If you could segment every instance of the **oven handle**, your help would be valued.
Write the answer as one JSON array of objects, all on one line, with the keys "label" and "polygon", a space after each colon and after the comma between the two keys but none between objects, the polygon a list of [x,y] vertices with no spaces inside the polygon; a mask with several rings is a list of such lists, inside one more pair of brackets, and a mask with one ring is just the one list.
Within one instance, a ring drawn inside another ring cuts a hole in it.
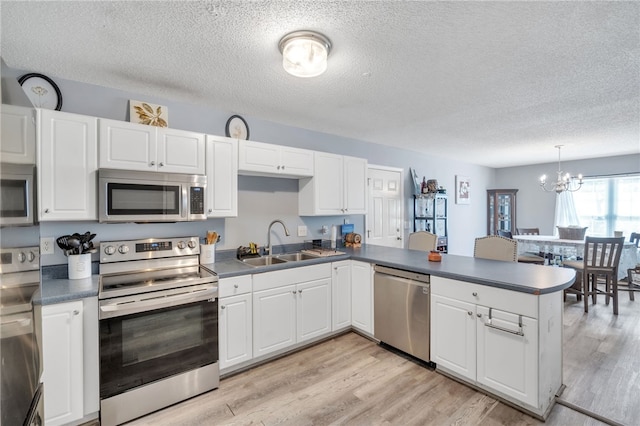
[{"label": "oven handle", "polygon": [[143,312],[151,310],[208,300],[212,302],[217,298],[218,292],[217,286],[212,288],[201,290],[184,294],[149,297],[143,300],[121,303],[108,304],[100,306],[100,319],[103,319],[131,314]]}]

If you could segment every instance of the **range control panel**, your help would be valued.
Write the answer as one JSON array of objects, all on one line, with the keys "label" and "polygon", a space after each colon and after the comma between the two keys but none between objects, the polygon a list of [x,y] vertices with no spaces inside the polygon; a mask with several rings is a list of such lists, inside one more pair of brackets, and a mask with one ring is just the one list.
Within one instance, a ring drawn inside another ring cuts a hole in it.
[{"label": "range control panel", "polygon": [[5,248],[0,249],[0,274],[28,271],[34,270],[38,270],[40,265],[40,250],[37,246],[35,247]]},{"label": "range control panel", "polygon": [[186,256],[199,254],[199,241],[197,237],[178,237],[174,238],[163,238],[161,239],[153,238],[137,240],[100,242],[100,263],[107,263],[128,261],[150,259]]}]

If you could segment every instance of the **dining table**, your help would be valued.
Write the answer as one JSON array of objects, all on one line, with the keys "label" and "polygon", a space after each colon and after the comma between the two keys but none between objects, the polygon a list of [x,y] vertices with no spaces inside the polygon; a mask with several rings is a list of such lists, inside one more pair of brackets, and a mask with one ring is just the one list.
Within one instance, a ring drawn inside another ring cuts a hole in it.
[{"label": "dining table", "polygon": [[[531,253],[543,254],[551,260],[552,265],[555,259],[560,260],[554,264],[561,264],[562,260],[575,260],[583,257],[585,241],[579,240],[561,239],[553,235],[516,235],[512,237],[518,242],[518,254]],[[626,241],[624,242],[618,269],[618,280],[627,277],[627,270],[635,268],[638,263],[638,249],[633,242]]]}]

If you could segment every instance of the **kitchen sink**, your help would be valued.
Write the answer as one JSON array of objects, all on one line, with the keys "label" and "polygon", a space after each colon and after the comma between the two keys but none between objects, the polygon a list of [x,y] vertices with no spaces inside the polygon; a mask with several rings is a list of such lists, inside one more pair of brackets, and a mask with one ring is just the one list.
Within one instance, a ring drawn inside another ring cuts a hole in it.
[{"label": "kitchen sink", "polygon": [[296,253],[292,253],[277,255],[276,256],[277,259],[282,259],[288,261],[298,261],[312,259],[317,259],[318,257],[319,256],[312,255],[305,253],[298,252]]},{"label": "kitchen sink", "polygon": [[277,255],[271,255],[254,258],[243,259],[242,262],[251,266],[257,267],[260,266],[266,266],[284,263],[289,262],[295,262],[312,259],[316,259],[320,256],[317,256],[306,253],[296,252],[294,253],[289,253]]},{"label": "kitchen sink", "polygon": [[243,259],[242,262],[249,265],[254,266],[266,266],[278,264],[287,262],[286,260],[271,256],[265,256],[263,257],[251,258]]}]

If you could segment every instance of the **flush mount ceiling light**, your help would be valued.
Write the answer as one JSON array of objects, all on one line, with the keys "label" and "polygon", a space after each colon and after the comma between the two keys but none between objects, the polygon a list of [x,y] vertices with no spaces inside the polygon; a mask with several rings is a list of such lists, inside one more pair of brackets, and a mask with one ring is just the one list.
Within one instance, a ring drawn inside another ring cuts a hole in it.
[{"label": "flush mount ceiling light", "polygon": [[314,77],[322,74],[327,68],[327,59],[332,46],[330,40],[325,36],[319,33],[311,31],[296,31],[286,35],[279,41],[279,49],[283,56],[283,68],[290,74],[299,77]]}]

